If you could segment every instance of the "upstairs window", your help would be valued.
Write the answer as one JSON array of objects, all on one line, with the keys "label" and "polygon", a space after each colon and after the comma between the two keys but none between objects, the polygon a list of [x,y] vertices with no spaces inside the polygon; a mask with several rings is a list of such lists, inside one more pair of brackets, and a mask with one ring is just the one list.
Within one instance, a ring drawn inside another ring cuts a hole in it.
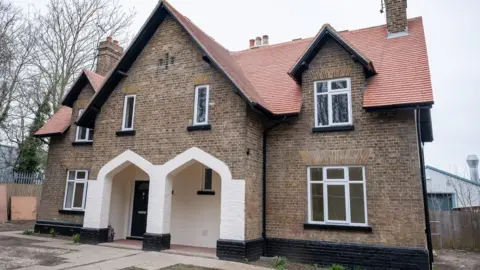
[{"label": "upstairs window", "polygon": [[366,196],[364,167],[354,166],[349,167],[308,167],[308,222],[312,224],[333,224],[357,226],[367,226],[367,220]]},{"label": "upstairs window", "polygon": [[136,95],[126,95],[124,101],[123,119],[122,124],[122,130],[133,130],[134,126],[135,106]]},{"label": "upstairs window", "polygon": [[207,85],[202,85],[200,86],[196,86],[195,89],[195,93],[194,114],[194,118],[193,125],[204,125],[208,124],[208,115],[209,93],[209,86]]},{"label": "upstairs window", "polygon": [[[76,142],[89,142],[93,141],[93,130],[88,128],[77,126],[76,137]],[[77,119],[79,119],[84,110],[83,109],[79,109],[78,111],[78,115]]]},{"label": "upstairs window", "polygon": [[86,170],[69,170],[67,173],[67,181],[65,194],[64,201],[64,210],[84,210],[85,206],[85,203],[87,187],[88,171]]},{"label": "upstairs window", "polygon": [[315,127],[323,127],[347,125],[352,125],[352,119],[351,89],[350,78],[344,78],[340,79],[321,81],[314,82],[315,117]]}]

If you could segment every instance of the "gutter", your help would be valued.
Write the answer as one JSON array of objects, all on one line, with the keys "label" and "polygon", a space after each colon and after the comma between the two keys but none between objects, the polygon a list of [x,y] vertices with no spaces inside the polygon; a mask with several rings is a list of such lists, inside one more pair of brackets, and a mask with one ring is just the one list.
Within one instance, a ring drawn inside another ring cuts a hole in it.
[{"label": "gutter", "polygon": [[422,138],[420,118],[420,107],[417,107],[415,111],[416,119],[417,136],[419,156],[420,160],[420,167],[422,187],[423,199],[424,210],[425,218],[425,229],[427,244],[429,255],[429,269],[432,269],[433,257],[433,252],[431,236],[430,220],[429,215],[428,206],[427,199],[428,201],[427,195],[427,191],[425,171],[424,155]]},{"label": "gutter", "polygon": [[262,256],[267,256],[266,245],[267,238],[266,235],[266,195],[267,187],[266,183],[267,177],[267,142],[268,132],[290,118],[296,116],[296,114],[291,116],[285,116],[279,120],[268,126],[264,129],[263,134],[263,147],[262,170],[262,238],[264,242],[263,245],[263,251]]}]

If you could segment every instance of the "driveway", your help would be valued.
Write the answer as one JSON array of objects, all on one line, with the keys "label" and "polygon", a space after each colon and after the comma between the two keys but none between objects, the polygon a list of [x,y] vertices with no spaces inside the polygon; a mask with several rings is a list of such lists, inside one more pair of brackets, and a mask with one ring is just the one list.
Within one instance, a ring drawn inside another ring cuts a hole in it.
[{"label": "driveway", "polygon": [[132,269],[136,270],[149,269],[155,270],[160,269],[186,269],[199,270],[234,269],[258,270],[266,268],[246,264],[223,261],[220,260],[164,253],[160,252],[146,252],[136,249],[131,249],[94,245],[81,245],[65,240],[26,235],[22,235],[20,231],[14,232],[0,232],[0,269],[33,269],[37,270],[50,269],[119,269],[128,270]]}]

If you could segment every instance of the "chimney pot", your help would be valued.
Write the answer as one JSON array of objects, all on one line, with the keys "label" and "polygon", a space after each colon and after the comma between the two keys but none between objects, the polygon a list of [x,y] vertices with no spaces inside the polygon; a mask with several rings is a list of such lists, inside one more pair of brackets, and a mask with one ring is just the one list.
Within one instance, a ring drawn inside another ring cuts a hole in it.
[{"label": "chimney pot", "polygon": [[249,47],[251,48],[255,46],[255,39],[250,39],[249,42]]},{"label": "chimney pot", "polygon": [[106,40],[110,42],[111,42],[113,38],[111,37],[113,36],[108,36]]},{"label": "chimney pot", "polygon": [[269,45],[269,36],[267,35],[263,35],[263,45]]},{"label": "chimney pot", "polygon": [[255,42],[255,46],[261,46],[262,44],[262,38],[260,37],[256,37]]},{"label": "chimney pot", "polygon": [[466,160],[469,167],[470,173],[470,179],[475,182],[480,182],[479,175],[478,167],[479,161],[478,157],[475,155],[469,155],[468,157],[467,155],[467,160]]}]

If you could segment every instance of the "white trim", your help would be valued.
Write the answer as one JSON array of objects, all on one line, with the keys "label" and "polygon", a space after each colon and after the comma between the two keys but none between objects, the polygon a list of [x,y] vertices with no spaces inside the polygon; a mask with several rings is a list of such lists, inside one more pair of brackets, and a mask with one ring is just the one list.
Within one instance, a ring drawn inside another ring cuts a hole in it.
[{"label": "white trim", "polygon": [[[97,176],[97,180],[89,180],[88,183],[89,187],[85,209],[84,221],[83,226],[87,228],[108,228],[112,182],[114,176],[128,166],[133,164],[145,172],[151,181],[155,179],[159,173],[159,167],[152,164],[142,157],[130,150],[127,150],[110,161],[101,168]],[[149,200],[152,198],[149,194]]]},{"label": "white trim", "polygon": [[127,234],[126,232],[127,237],[131,237],[131,231],[132,227],[131,225],[133,221],[133,208],[134,198],[135,186],[135,182],[138,180],[134,180],[133,182],[132,180],[132,185],[130,195],[130,200],[128,212],[128,219],[127,230]]},{"label": "white trim", "polygon": [[[311,166],[307,168],[307,183],[308,215],[308,223],[313,224],[335,224],[349,226],[368,226],[367,201],[366,194],[365,166],[352,165],[350,166]],[[328,214],[328,192],[327,190],[330,185],[344,186],[345,194],[345,208],[346,220],[330,220]],[[359,184],[363,185],[364,213],[365,223],[351,223],[350,194],[350,184]],[[321,185],[323,186],[323,198],[324,216],[323,221],[313,221],[311,186],[312,184]],[[362,174],[363,180],[361,181],[349,180],[349,167],[355,167],[362,168]],[[328,179],[326,174],[328,169],[337,169],[341,167],[344,171],[344,179]],[[311,169],[315,168],[322,168],[322,180],[320,181],[311,180]]]},{"label": "white trim", "polygon": [[[352,111],[351,88],[351,79],[347,77],[343,78],[339,78],[328,80],[322,80],[314,82],[314,122],[315,120],[314,127],[323,127],[338,126],[351,125],[353,121],[352,118]],[[332,114],[333,116],[332,101],[332,96],[341,94],[347,94],[348,110],[348,122],[337,123],[333,123],[333,119]],[[320,125],[318,122],[317,96],[321,96],[319,95],[323,95],[327,96],[328,108],[328,125]],[[344,89],[335,90],[331,90],[331,83],[338,81],[344,81],[344,79],[347,83],[347,87]],[[327,82],[327,92],[317,93],[317,83]]]},{"label": "white trim", "polygon": [[[86,201],[86,197],[88,186],[88,170],[67,170],[67,173],[65,191],[63,205],[63,209],[66,210],[74,210],[81,211],[85,209]],[[82,206],[80,207],[74,207],[75,192],[77,183],[85,185],[84,186],[82,197]],[[72,198],[72,202],[71,207],[66,207],[67,200],[68,185],[70,182],[73,183]],[[78,172],[84,172],[85,174],[85,179],[77,179],[77,176]],[[70,172],[75,172],[75,176],[73,180],[70,180],[69,177]]]},{"label": "white trim", "polygon": [[[91,134],[89,134],[93,131],[89,128],[82,127],[77,125],[76,131],[75,142],[91,142],[94,140],[89,140],[89,138]],[[80,139],[79,137],[80,133],[80,129],[86,129],[86,138],[84,139]],[[81,114],[83,113],[84,109],[78,109],[78,115],[77,119],[80,118]]]},{"label": "white trim", "polygon": [[[122,130],[133,130],[134,128],[135,111],[136,103],[136,95],[134,94],[128,94],[130,95],[125,95],[124,100],[124,104],[122,122]],[[128,103],[127,100],[132,97],[133,97],[133,103],[132,116],[132,120],[131,127],[129,128],[126,127],[126,119],[127,107]]]},{"label": "white trim", "polygon": [[[209,85],[199,85],[195,87],[195,91],[194,110],[194,116],[193,125],[203,125],[208,124],[209,103]],[[206,88],[206,94],[205,121],[201,122],[198,122],[197,118],[198,100],[198,90],[201,88]]]}]

